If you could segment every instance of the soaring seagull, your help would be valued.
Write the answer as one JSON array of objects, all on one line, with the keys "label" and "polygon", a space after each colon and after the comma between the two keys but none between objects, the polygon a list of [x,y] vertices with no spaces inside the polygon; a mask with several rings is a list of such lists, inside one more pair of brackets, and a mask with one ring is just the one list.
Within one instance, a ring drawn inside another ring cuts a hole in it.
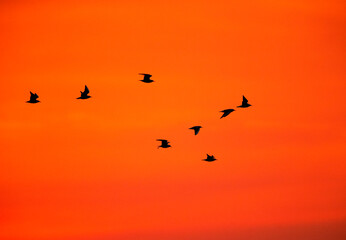
[{"label": "soaring seagull", "polygon": [[87,95],[89,94],[89,90],[87,86],[85,84],[85,87],[84,92],[80,91],[81,92],[81,96],[76,99],[87,99],[91,97],[92,96]]},{"label": "soaring seagull", "polygon": [[153,76],[152,75],[143,73],[139,73],[139,75],[143,75],[145,77],[141,80],[139,80],[145,83],[151,83],[155,81],[149,78]]},{"label": "soaring seagull", "polygon": [[243,96],[242,105],[236,107],[241,108],[246,108],[251,106],[252,105],[248,104],[248,100],[246,99],[244,95]]},{"label": "soaring seagull", "polygon": [[41,101],[37,100],[38,97],[39,99],[39,97],[36,92],[35,94],[30,91],[30,100],[26,102],[29,103],[37,103]]},{"label": "soaring seagull", "polygon": [[226,109],[219,112],[223,112],[223,114],[220,119],[227,116],[234,111],[236,110],[233,109]]},{"label": "soaring seagull", "polygon": [[207,158],[202,160],[205,160],[203,161],[211,162],[216,160],[218,159],[214,159],[216,158],[212,155],[211,156],[207,154]]},{"label": "soaring seagull", "polygon": [[188,128],[194,130],[195,135],[197,135],[199,132],[201,127],[202,128],[201,126],[200,126],[195,126],[190,128]]},{"label": "soaring seagull", "polygon": [[161,141],[161,145],[157,147],[160,148],[160,147],[163,148],[168,148],[172,146],[168,144],[171,143],[164,139],[157,139],[157,141]]}]

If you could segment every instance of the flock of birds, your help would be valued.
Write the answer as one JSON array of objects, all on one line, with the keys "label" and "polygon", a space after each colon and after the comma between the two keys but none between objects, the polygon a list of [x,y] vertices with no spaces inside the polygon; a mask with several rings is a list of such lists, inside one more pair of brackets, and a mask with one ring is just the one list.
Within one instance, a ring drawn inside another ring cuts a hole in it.
[{"label": "flock of birds", "polygon": [[[34,104],[40,102],[39,100],[36,100],[40,97],[36,94],[38,93],[32,93],[30,90],[30,100],[26,102]],[[89,90],[87,86],[85,84],[85,87],[84,91],[79,91],[81,92],[81,96],[76,99],[87,99],[91,97],[91,96],[87,95],[89,94]],[[151,79],[152,75],[143,73],[139,74],[144,76],[142,80],[139,80],[145,83],[151,83],[155,81]],[[169,146],[169,141],[165,139],[157,139],[157,141],[161,141],[161,145],[158,146],[158,148],[168,148],[172,146],[170,144]],[[241,108],[246,108],[251,106],[248,102],[244,95],[243,97],[242,104],[236,107]],[[221,111],[219,111],[223,113],[220,119],[226,117],[231,113],[235,111],[234,109],[226,109]],[[207,158],[202,160],[209,162],[211,162],[217,160],[213,155],[211,155],[207,154]],[[194,134],[197,135],[202,127],[203,126],[194,126],[188,129],[194,130]]]}]

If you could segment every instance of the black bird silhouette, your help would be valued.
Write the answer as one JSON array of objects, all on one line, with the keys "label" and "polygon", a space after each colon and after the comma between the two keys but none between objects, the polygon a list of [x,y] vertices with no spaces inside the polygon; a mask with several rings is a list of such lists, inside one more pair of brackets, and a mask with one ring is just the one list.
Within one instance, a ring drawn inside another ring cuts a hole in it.
[{"label": "black bird silhouette", "polygon": [[227,116],[234,111],[236,110],[233,109],[226,109],[219,112],[223,112],[223,114],[220,119]]},{"label": "black bird silhouette", "polygon": [[153,76],[152,75],[143,73],[139,73],[139,75],[144,75],[144,78],[141,80],[139,80],[145,83],[151,83],[155,81],[149,78]]},{"label": "black bird silhouette", "polygon": [[38,93],[33,94],[30,90],[30,100],[26,102],[29,103],[36,103],[40,102],[40,101],[36,99],[40,97],[36,94]]},{"label": "black bird silhouette", "polygon": [[248,104],[248,100],[246,99],[244,95],[243,96],[242,105],[236,107],[241,108],[246,108],[251,106],[252,105]]},{"label": "black bird silhouette", "polygon": [[188,128],[194,130],[195,135],[197,135],[199,132],[201,127],[202,128],[201,126],[200,126],[195,126],[190,128]]},{"label": "black bird silhouette", "polygon": [[160,147],[163,148],[168,148],[172,146],[168,144],[171,143],[164,139],[157,139],[157,141],[161,141],[161,145],[157,147],[160,148]]},{"label": "black bird silhouette", "polygon": [[84,92],[80,91],[81,92],[81,96],[76,99],[87,99],[91,97],[92,96],[87,95],[89,94],[89,90],[87,86],[85,84],[85,87]]},{"label": "black bird silhouette", "polygon": [[202,160],[205,160],[203,161],[211,162],[216,160],[218,159],[214,159],[216,158],[212,155],[211,156],[207,154],[207,158]]}]

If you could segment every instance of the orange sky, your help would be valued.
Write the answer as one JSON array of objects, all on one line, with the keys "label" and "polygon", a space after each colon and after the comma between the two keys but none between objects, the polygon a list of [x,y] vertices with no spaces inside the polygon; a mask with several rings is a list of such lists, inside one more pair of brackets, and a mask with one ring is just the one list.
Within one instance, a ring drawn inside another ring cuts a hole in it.
[{"label": "orange sky", "polygon": [[[9,0],[0,2],[0,214],[0,240],[59,240],[140,239],[237,240],[346,239],[346,207],[345,88],[345,2],[340,0],[174,1],[67,1],[34,1]],[[228,117],[220,120],[220,110],[240,105],[243,93],[254,107],[238,109]],[[156,82],[149,84],[139,83],[139,72],[150,72]],[[157,149],[157,138],[170,139],[172,149]],[[88,84],[92,98],[85,101],[75,99]],[[34,105],[25,103],[29,98],[29,91],[37,92],[41,103]],[[219,159],[212,163],[202,162],[208,152]],[[196,137],[188,127],[202,125],[201,133]]]}]

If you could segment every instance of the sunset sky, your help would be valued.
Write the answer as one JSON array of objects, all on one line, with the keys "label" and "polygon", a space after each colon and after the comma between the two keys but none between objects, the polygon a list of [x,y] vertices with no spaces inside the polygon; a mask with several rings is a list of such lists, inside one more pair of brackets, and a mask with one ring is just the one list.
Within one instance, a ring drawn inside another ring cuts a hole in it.
[{"label": "sunset sky", "polygon": [[[225,1],[181,0],[170,1],[78,0],[1,0],[0,8],[0,240],[7,240],[250,240],[337,240],[346,239],[346,72],[345,68],[346,48],[346,3],[342,0],[273,0]],[[244,94],[253,106],[246,109],[238,109],[222,120],[220,111],[240,105]],[[169,139],[173,148],[157,150],[158,138]],[[76,100],[85,84],[89,87],[91,98],[87,100]],[[150,84],[140,82],[140,72],[152,74],[155,82]],[[41,103],[27,104],[31,91],[38,93]],[[219,160],[210,163],[202,161],[208,152]],[[195,125],[204,126],[196,137],[189,128]]]}]

